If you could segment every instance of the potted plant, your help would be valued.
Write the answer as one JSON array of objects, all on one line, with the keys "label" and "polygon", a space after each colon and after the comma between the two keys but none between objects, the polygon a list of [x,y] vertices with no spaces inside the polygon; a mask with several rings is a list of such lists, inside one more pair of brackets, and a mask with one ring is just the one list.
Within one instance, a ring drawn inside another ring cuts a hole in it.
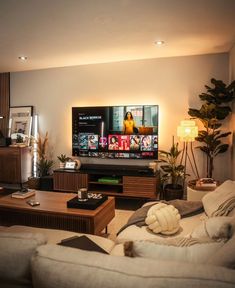
[{"label": "potted plant", "polygon": [[185,174],[185,166],[180,163],[179,162],[179,157],[182,151],[178,149],[178,143],[174,144],[173,142],[173,144],[169,151],[159,150],[160,158],[161,156],[160,161],[167,163],[165,165],[161,165],[161,167],[163,171],[163,175],[161,176],[161,180],[164,197],[165,200],[179,199],[183,198]]},{"label": "potted plant", "polygon": [[66,156],[66,154],[62,154],[58,156],[57,155],[57,159],[60,161],[59,166],[61,169],[64,169],[65,165],[65,162],[69,161],[71,158]]},{"label": "potted plant", "polygon": [[204,125],[204,129],[199,131],[198,137],[195,139],[203,145],[196,147],[206,154],[207,160],[207,166],[206,177],[212,178],[213,174],[214,166],[214,158],[219,154],[223,153],[227,151],[229,146],[228,144],[222,142],[221,139],[224,139],[232,133],[230,132],[223,131],[219,128],[223,125],[222,121],[232,112],[230,105],[228,104],[235,100],[235,80],[229,85],[227,86],[220,80],[213,79],[210,80],[214,87],[212,88],[206,85],[207,93],[203,93],[199,95],[200,99],[204,102],[200,109],[189,108],[188,114],[192,117],[197,119]]},{"label": "potted plant", "polygon": [[[28,183],[30,188],[45,190],[52,190],[52,183],[51,170],[54,163],[54,161],[49,157],[48,152],[48,133],[47,131],[44,138],[40,133],[37,139],[33,139],[33,143],[36,143],[37,164],[36,162],[37,171],[35,177],[29,177],[34,179],[29,179],[29,183]],[[36,187],[32,187],[32,185],[30,184],[32,184],[36,185]]]}]

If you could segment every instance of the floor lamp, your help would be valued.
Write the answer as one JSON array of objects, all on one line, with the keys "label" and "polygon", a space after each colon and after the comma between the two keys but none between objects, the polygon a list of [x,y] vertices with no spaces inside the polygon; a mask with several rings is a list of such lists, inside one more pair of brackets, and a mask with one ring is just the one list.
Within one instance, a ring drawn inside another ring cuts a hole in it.
[{"label": "floor lamp", "polygon": [[186,174],[187,168],[187,162],[189,162],[192,170],[197,179],[200,179],[196,163],[192,144],[195,139],[198,135],[198,128],[196,125],[195,121],[191,120],[183,120],[177,128],[177,135],[183,143],[183,149],[180,163],[184,165],[184,181],[183,186],[185,183]]}]

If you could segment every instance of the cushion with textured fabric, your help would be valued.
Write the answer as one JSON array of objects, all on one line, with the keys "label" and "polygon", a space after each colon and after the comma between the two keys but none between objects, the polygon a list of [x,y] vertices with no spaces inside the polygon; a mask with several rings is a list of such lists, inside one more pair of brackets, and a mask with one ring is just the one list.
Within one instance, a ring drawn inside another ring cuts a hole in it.
[{"label": "cushion with textured fabric", "polygon": [[204,210],[208,217],[219,216],[227,216],[235,207],[235,181],[229,180],[227,180],[212,192],[205,195],[202,199]]},{"label": "cushion with textured fabric", "polygon": [[24,233],[4,232],[0,232],[0,280],[2,287],[31,287],[30,263],[30,259],[37,247],[41,245],[46,244],[46,237],[41,234]]},{"label": "cushion with textured fabric", "polygon": [[163,203],[158,203],[150,207],[150,208],[147,213],[147,218],[146,216],[145,223],[149,226],[147,227],[155,233],[160,233],[165,235],[169,235],[174,234],[180,229],[179,221],[180,219],[180,215],[178,211],[174,206],[165,204]]}]

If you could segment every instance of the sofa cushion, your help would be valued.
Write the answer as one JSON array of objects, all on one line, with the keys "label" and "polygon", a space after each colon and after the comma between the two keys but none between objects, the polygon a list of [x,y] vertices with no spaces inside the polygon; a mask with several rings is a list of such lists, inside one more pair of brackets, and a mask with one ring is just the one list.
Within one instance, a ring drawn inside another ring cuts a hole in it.
[{"label": "sofa cushion", "polygon": [[[41,233],[46,236],[48,245],[49,244],[56,244],[60,242],[65,239],[75,236],[80,236],[84,235],[84,234],[69,231],[52,229],[40,228],[26,226],[14,225],[15,226],[8,227],[5,231],[19,232],[36,233]],[[94,242],[108,253],[112,252],[111,251],[115,245],[114,241],[99,236],[87,234],[85,234],[89,239],[93,241]]]},{"label": "sofa cushion", "polygon": [[46,243],[46,238],[43,234],[22,233],[0,232],[0,280],[2,287],[31,287],[30,264],[30,259],[32,255],[35,251],[37,247]]},{"label": "sofa cushion", "polygon": [[135,257],[142,257],[160,260],[169,261],[180,261],[194,263],[206,263],[209,257],[225,244],[222,242],[215,242],[208,239],[182,238],[172,239],[159,240],[137,241],[126,242],[124,246],[125,248],[125,255]]},{"label": "sofa cushion", "polygon": [[[226,228],[229,227],[228,232],[229,230],[229,234],[231,237],[225,244],[222,248],[218,249],[214,254],[209,257],[207,263],[209,263],[215,265],[224,266],[228,268],[235,269],[235,252],[234,254],[235,248],[235,217],[215,217],[217,218],[221,218],[221,224],[220,229],[217,234],[225,233],[223,232],[227,230]],[[211,220],[213,219],[212,217]]]},{"label": "sofa cushion", "polygon": [[198,238],[204,238],[209,237],[209,238],[217,240],[222,239],[227,239],[231,238],[234,232],[233,232],[235,228],[235,217],[223,216],[219,217],[213,217],[206,219],[196,227],[194,229],[192,233],[191,232],[191,237]]},{"label": "sofa cushion", "polygon": [[228,268],[235,269],[235,236],[233,236],[224,246],[216,251],[215,252],[215,253],[209,257],[207,263],[214,265],[223,266]]},{"label": "sofa cushion", "polygon": [[235,283],[235,276],[230,269],[207,265],[193,265],[189,263],[167,262],[141,258],[120,257],[107,255],[75,249],[53,245],[46,245],[38,248],[36,253],[31,260],[33,283],[35,288],[50,288],[54,287],[59,288],[73,288],[77,287],[88,288],[106,288],[110,287],[115,288],[126,287],[124,288],[161,287],[172,287],[176,288],[189,287],[215,287],[232,288]]},{"label": "sofa cushion", "polygon": [[209,217],[216,216],[227,216],[235,207],[235,181],[227,180],[212,192],[205,195],[202,199],[203,204],[205,212]]}]

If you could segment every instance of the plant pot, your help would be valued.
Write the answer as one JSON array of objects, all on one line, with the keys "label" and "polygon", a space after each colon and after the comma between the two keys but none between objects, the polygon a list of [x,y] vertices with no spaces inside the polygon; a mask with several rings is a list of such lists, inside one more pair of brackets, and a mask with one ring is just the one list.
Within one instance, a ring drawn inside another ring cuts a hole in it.
[{"label": "plant pot", "polygon": [[64,169],[65,167],[65,162],[61,162],[60,161],[59,166],[60,169]]},{"label": "plant pot", "polygon": [[40,190],[49,191],[53,191],[53,176],[44,176],[40,178]]},{"label": "plant pot", "polygon": [[182,199],[183,197],[183,191],[184,193],[182,185],[176,185],[176,187],[171,184],[167,184],[166,186],[165,184],[164,191],[164,199],[168,201],[171,200],[178,199]]},{"label": "plant pot", "polygon": [[40,177],[29,177],[28,180],[28,188],[31,189],[39,190],[40,186]]}]

